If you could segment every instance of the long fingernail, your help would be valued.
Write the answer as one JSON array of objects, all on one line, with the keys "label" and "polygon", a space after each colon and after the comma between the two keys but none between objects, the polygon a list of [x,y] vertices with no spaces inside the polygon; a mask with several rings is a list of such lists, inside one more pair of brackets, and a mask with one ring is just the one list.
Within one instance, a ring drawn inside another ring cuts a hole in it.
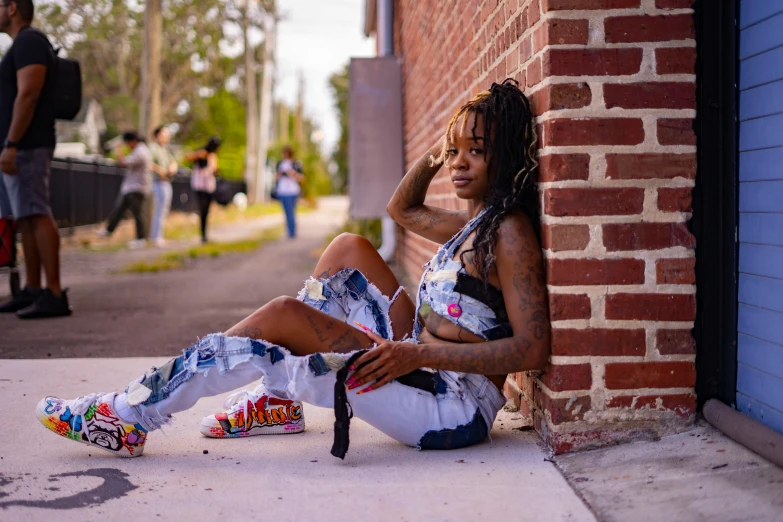
[{"label": "long fingernail", "polygon": [[354,382],[354,383],[349,386],[348,385],[348,390],[352,390],[360,386],[360,384],[358,382]]},{"label": "long fingernail", "polygon": [[346,385],[350,387],[351,385],[355,384],[356,381],[353,376],[345,381]]},{"label": "long fingernail", "polygon": [[366,388],[365,389],[358,392],[357,391],[357,395],[361,395],[361,394],[369,392],[373,390],[372,386],[370,386]]},{"label": "long fingernail", "polygon": [[351,371],[355,371],[355,367],[356,366],[352,365],[350,366],[349,366],[348,370]]},{"label": "long fingernail", "polygon": [[370,328],[356,321],[353,322],[362,329],[367,332],[371,331]]}]

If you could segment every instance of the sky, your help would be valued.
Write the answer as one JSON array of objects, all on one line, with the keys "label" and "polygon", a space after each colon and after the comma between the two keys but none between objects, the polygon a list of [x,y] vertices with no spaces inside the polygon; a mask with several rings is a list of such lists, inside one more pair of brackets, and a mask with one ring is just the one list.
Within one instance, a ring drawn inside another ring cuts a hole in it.
[{"label": "sky", "polygon": [[296,103],[299,71],[304,75],[305,89],[304,102],[305,114],[315,121],[324,134],[323,149],[325,153],[331,151],[339,136],[339,124],[328,83],[331,74],[340,70],[353,57],[370,57],[375,55],[375,37],[366,38],[363,33],[364,21],[364,0],[278,0],[278,8],[284,19],[278,24],[277,67],[277,82],[275,88],[275,97],[292,105]]}]

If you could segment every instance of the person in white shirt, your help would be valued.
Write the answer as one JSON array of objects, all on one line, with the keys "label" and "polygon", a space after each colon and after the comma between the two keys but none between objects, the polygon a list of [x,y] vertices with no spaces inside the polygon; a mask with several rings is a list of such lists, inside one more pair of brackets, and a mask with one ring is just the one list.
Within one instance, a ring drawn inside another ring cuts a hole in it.
[{"label": "person in white shirt", "polygon": [[301,194],[301,184],[304,180],[301,163],[294,159],[293,149],[288,145],[282,149],[283,159],[277,163],[277,180],[275,192],[275,197],[281,202],[286,216],[287,228],[289,238],[294,238],[296,235],[296,230],[295,209],[297,200]]},{"label": "person in white shirt", "polygon": [[109,217],[106,229],[97,233],[102,237],[108,237],[113,233],[126,211],[130,209],[135,221],[136,229],[136,239],[128,243],[129,248],[139,248],[145,244],[146,231],[143,211],[146,200],[152,192],[152,160],[150,150],[134,130],[123,134],[123,142],[132,151],[126,157],[122,148],[118,148],[115,152],[119,166],[125,167],[125,175],[120,190],[120,194],[114,209]]}]

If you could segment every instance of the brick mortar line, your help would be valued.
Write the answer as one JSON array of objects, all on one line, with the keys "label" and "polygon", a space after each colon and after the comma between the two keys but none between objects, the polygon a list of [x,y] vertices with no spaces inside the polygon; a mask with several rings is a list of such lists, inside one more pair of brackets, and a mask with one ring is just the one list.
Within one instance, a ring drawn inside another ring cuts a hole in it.
[{"label": "brick mortar line", "polygon": [[[549,249],[542,250],[547,254],[546,259],[572,259],[576,260],[587,259],[638,259],[653,262],[663,259],[690,259],[694,258],[694,249],[687,247],[672,247],[665,249],[643,249],[618,251],[600,250],[566,250],[555,252]],[[604,285],[570,285],[573,286],[606,286]]]},{"label": "brick mortar line", "polygon": [[[540,189],[569,188],[574,188],[578,189],[587,188],[636,188],[649,189],[670,188],[695,188],[695,180],[678,176],[677,178],[653,178],[619,179],[606,178],[595,180],[577,180],[545,181],[537,183]],[[676,213],[681,211],[672,211],[668,213]]]},{"label": "brick mortar line", "polygon": [[[591,105],[586,107],[549,110],[535,117],[538,124],[555,119],[583,119],[604,118],[609,119],[622,118],[627,119],[631,118],[642,119],[647,118],[652,120],[663,119],[691,119],[696,117],[696,109],[682,108],[677,109],[669,108],[624,108],[620,107],[606,108],[606,106],[594,107]],[[640,82],[644,83],[671,83],[669,82]],[[691,83],[695,82],[674,82],[678,83]],[[574,82],[578,84],[587,82]],[[690,146],[695,150],[696,146]]]},{"label": "brick mortar line", "polygon": [[[661,417],[678,415],[672,410],[666,409],[661,410],[642,408],[644,409],[615,408],[604,411],[610,414],[616,412],[626,412],[627,418],[620,419],[603,419],[591,421],[587,420],[568,422],[560,424],[547,423],[547,431],[554,435],[560,435],[581,434],[587,431],[600,430],[610,432],[618,432],[624,429],[634,430],[642,422],[655,428],[661,435],[679,433],[689,428],[684,424],[679,424],[672,426],[661,422]],[[653,412],[659,414],[652,417]]]},{"label": "brick mortar line", "polygon": [[590,19],[605,20],[606,18],[648,15],[652,16],[663,15],[670,15],[693,14],[694,10],[690,8],[664,9],[655,7],[653,2],[652,6],[647,8],[643,6],[636,8],[606,9],[571,9],[564,11],[551,11],[550,14],[542,13],[542,16],[550,16],[551,18],[572,19]]},{"label": "brick mortar line", "polygon": [[[682,284],[678,285],[668,284],[655,284],[651,285],[643,284],[631,284],[629,285],[594,285],[600,288],[608,288],[607,292],[593,295],[611,295],[624,294],[653,295],[657,294],[666,295],[696,295],[696,289],[694,284]],[[571,289],[571,292],[552,292],[553,294],[562,293],[571,294],[575,292],[582,293],[587,293],[581,290],[591,285],[576,285],[564,286],[546,285],[551,289]],[[599,258],[570,258],[576,260],[586,260],[590,259],[607,260]]]},{"label": "brick mortar line", "polygon": [[513,390],[520,394],[524,396],[526,396],[526,395],[516,382],[514,378],[511,376],[515,374],[507,374],[505,383],[509,385]]},{"label": "brick mortar line", "polygon": [[[529,92],[528,95],[531,96],[545,87],[555,85],[588,83],[591,87],[591,92],[593,99],[592,104],[599,95],[602,102],[603,100],[603,89],[596,91],[592,87],[596,87],[611,83],[621,84],[636,83],[659,83],[676,82],[687,83],[696,81],[696,74],[674,73],[672,74],[656,74],[655,79],[647,81],[639,81],[639,78],[634,75],[578,75],[574,76],[556,75],[545,77],[540,83],[535,86],[527,88]],[[689,110],[695,113],[695,109],[649,109],[652,110]],[[643,109],[619,109],[622,110],[645,110]],[[575,109],[562,109],[565,110],[577,110]]]},{"label": "brick mortar line", "polygon": [[538,149],[539,156],[550,154],[575,154],[579,153],[588,154],[638,154],[657,153],[661,152],[661,147],[666,147],[664,150],[674,153],[694,153],[695,149],[691,146],[687,145],[663,145],[651,146],[643,142],[643,143],[636,145],[569,145],[543,146]]},{"label": "brick mortar line", "polygon": [[596,320],[592,319],[576,319],[556,321],[551,322],[552,328],[559,329],[581,329],[585,330],[594,329],[637,329],[656,328],[660,330],[692,330],[694,325],[694,321],[662,321],[640,320]]},{"label": "brick mortar line", "polygon": [[[541,223],[549,225],[556,224],[623,224],[646,223],[669,223],[674,224],[687,223],[690,218],[686,219],[685,216],[678,216],[676,212],[672,212],[659,219],[655,217],[647,217],[640,213],[623,215],[585,216],[553,216],[546,214],[541,215]],[[671,248],[681,248],[679,247],[668,247]],[[674,186],[673,188],[682,188]],[[608,187],[599,187],[602,188],[610,188]]]},{"label": "brick mortar line", "polygon": [[672,354],[670,355],[665,355],[660,359],[652,361],[647,359],[644,355],[635,356],[615,355],[610,356],[606,355],[580,355],[576,356],[560,355],[554,355],[550,356],[550,362],[554,365],[569,365],[593,363],[605,366],[606,364],[619,363],[635,363],[658,362],[695,362],[695,355],[681,354]]},{"label": "brick mortar line", "polygon": [[[632,396],[653,395],[668,395],[693,394],[693,388],[685,388],[681,387],[675,388],[649,388],[627,389],[619,389],[615,390],[602,387],[597,389],[610,394],[618,393],[623,396],[634,395]],[[541,382],[541,378],[533,378],[535,382],[548,397],[554,399],[558,399],[589,396],[593,398],[591,394],[592,390],[575,390],[553,391]]]}]

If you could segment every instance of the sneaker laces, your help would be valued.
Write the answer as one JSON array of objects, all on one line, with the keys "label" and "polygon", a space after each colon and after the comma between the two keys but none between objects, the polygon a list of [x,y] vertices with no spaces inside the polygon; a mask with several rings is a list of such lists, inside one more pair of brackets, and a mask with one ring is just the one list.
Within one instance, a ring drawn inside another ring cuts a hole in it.
[{"label": "sneaker laces", "polygon": [[[92,393],[78,398],[74,400],[70,407],[72,415],[79,415],[83,417],[89,409],[89,408],[95,404],[106,394],[102,392],[97,393]],[[93,443],[90,437],[89,424],[83,419],[82,424],[82,428],[86,437],[87,443],[92,444]]]},{"label": "sneaker laces", "polygon": [[248,402],[255,404],[260,396],[268,393],[263,384],[252,390],[244,389],[229,395],[224,402],[224,408],[231,410],[237,404],[240,411],[247,417],[247,405]]},{"label": "sneaker laces", "polygon": [[74,400],[70,407],[72,414],[77,415],[84,415],[92,405],[96,403],[106,393],[100,392],[98,393],[92,393],[78,398]]}]

